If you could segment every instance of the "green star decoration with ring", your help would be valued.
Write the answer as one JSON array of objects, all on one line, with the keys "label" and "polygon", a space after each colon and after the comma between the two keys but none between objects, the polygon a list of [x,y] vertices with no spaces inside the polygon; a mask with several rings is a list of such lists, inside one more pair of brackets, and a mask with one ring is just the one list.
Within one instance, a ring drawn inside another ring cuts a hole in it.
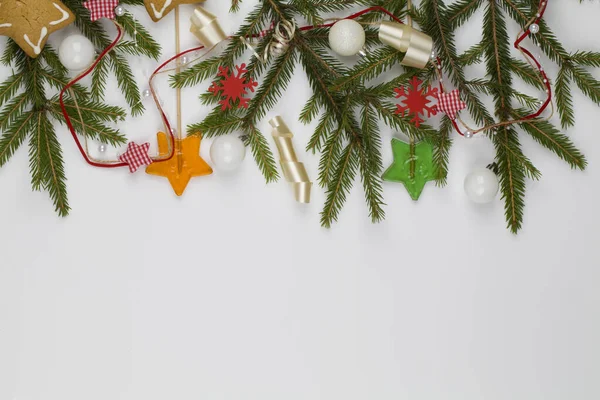
[{"label": "green star decoration with ring", "polygon": [[411,198],[417,202],[427,182],[435,180],[437,175],[437,169],[433,161],[433,148],[431,144],[423,141],[416,143],[407,143],[395,138],[391,141],[394,161],[390,167],[384,173],[382,179],[386,181],[403,183]]}]

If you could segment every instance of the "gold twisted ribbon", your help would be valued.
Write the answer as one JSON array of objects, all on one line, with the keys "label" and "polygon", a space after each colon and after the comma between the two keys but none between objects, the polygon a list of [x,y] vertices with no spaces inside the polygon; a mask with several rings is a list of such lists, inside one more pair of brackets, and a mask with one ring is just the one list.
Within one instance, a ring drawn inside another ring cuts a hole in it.
[{"label": "gold twisted ribbon", "polygon": [[293,135],[281,117],[278,116],[268,121],[273,128],[272,135],[276,143],[279,152],[281,165],[285,179],[289,182],[293,184],[294,193],[296,201],[302,203],[310,203],[310,199],[312,183],[309,178],[305,167],[303,163],[299,162],[292,143]]},{"label": "gold twisted ribbon", "polygon": [[207,48],[212,48],[222,41],[228,38],[228,37],[223,30],[216,16],[200,6],[195,9],[191,19],[191,26],[190,30],[203,45]]},{"label": "gold twisted ribbon", "polygon": [[402,65],[413,67],[421,69],[425,68],[431,57],[433,46],[433,41],[431,37],[415,29],[409,24],[406,25],[391,21],[384,21],[380,23],[379,32],[379,38],[381,42],[405,53],[405,55],[401,62]]}]

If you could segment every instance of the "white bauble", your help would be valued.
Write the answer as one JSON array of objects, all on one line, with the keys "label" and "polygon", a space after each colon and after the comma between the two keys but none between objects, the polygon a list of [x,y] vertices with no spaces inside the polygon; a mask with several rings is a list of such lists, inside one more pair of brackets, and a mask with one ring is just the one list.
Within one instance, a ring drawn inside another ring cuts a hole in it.
[{"label": "white bauble", "polygon": [[91,65],[95,58],[95,49],[91,41],[82,35],[76,34],[77,35],[72,35],[64,39],[60,45],[58,51],[59,58],[61,62],[68,70],[79,71]]},{"label": "white bauble", "polygon": [[219,171],[228,172],[236,170],[241,164],[245,156],[245,146],[241,139],[235,136],[228,135],[226,136],[221,136],[215,139],[212,144],[210,150],[210,156],[215,168]]},{"label": "white bauble", "polygon": [[484,204],[492,202],[495,198],[499,189],[499,183],[497,175],[494,172],[487,168],[482,167],[478,167],[468,174],[465,179],[464,186],[465,191],[469,199],[475,203],[480,204]]},{"label": "white bauble", "polygon": [[357,54],[364,48],[366,37],[365,32],[361,24],[353,20],[348,19],[344,19],[335,23],[331,28],[329,34],[329,43],[332,50],[342,56],[352,56]]}]

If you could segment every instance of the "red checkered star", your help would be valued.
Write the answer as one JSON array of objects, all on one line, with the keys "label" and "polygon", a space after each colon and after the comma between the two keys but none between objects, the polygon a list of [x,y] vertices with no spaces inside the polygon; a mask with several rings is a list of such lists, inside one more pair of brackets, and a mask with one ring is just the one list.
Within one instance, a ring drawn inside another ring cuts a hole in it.
[{"label": "red checkered star", "polygon": [[91,21],[95,21],[101,18],[115,19],[115,9],[119,3],[119,0],[89,0],[83,3],[84,7],[90,10],[90,17]]},{"label": "red checkered star", "polygon": [[130,172],[133,173],[142,165],[149,165],[153,163],[153,161],[148,154],[150,143],[145,143],[140,146],[133,142],[130,142],[128,145],[127,151],[123,154],[119,156],[119,160],[129,165]]},{"label": "red checkered star", "polygon": [[455,120],[457,112],[461,110],[466,108],[466,103],[460,100],[460,93],[458,89],[454,89],[449,93],[440,93],[438,96],[438,102],[437,106],[438,110],[444,113],[453,120]]}]

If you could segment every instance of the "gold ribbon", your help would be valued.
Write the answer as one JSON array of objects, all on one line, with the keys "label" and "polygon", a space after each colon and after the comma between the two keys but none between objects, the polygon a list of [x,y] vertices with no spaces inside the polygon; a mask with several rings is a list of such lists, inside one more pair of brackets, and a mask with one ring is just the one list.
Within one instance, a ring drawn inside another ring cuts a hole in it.
[{"label": "gold ribbon", "polygon": [[433,42],[431,37],[417,30],[410,26],[390,21],[383,21],[380,26],[379,31],[379,38],[383,43],[392,47],[402,52],[406,53],[400,64],[404,65],[421,69],[425,68],[431,57],[433,46]]},{"label": "gold ribbon", "polygon": [[276,143],[279,152],[281,165],[285,179],[289,182],[293,184],[295,198],[297,202],[304,203],[310,203],[310,198],[312,183],[309,178],[305,167],[303,163],[299,162],[292,141],[293,135],[281,117],[278,116],[268,121],[273,128],[272,135]]},{"label": "gold ribbon", "polygon": [[206,48],[211,48],[213,47],[222,41],[228,38],[220,25],[216,16],[199,6],[195,9],[191,19],[191,26],[190,30]]}]

